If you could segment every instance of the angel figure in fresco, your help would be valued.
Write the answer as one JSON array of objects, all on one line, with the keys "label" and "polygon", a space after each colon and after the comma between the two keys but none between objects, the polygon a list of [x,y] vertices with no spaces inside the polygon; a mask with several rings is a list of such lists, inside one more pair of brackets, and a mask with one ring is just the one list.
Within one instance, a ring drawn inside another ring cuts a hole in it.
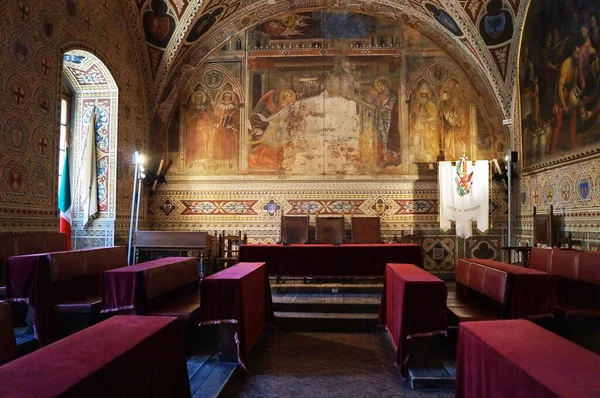
[{"label": "angel figure in fresco", "polygon": [[282,111],[291,105],[296,101],[296,92],[290,89],[285,89],[277,94],[275,90],[272,90],[263,95],[257,104],[250,117],[251,133],[250,143],[253,147],[248,157],[248,166],[251,168],[257,168],[278,169],[281,163],[283,153],[282,138],[283,133],[281,124],[282,118]]},{"label": "angel figure in fresco", "polygon": [[189,100],[185,123],[186,127],[186,163],[190,164],[198,160],[210,158],[212,152],[209,147],[212,137],[212,119],[210,106],[210,99],[204,91],[198,90],[192,93]]},{"label": "angel figure in fresco", "polygon": [[416,92],[413,104],[412,115],[413,129],[412,127],[413,141],[418,148],[422,149],[426,161],[435,161],[438,156],[440,148],[439,119],[438,108],[432,98],[432,91],[427,83],[423,82]]},{"label": "angel figure in fresco", "polygon": [[440,110],[442,122],[443,146],[445,157],[447,159],[457,159],[462,155],[463,146],[468,148],[469,130],[469,103],[465,100],[458,82],[452,79],[447,86],[442,89]]},{"label": "angel figure in fresco", "polygon": [[213,158],[216,160],[231,160],[235,158],[237,154],[238,141],[237,128],[234,117],[237,110],[237,106],[236,95],[230,90],[225,90],[217,96],[213,119],[214,124],[213,135],[214,133],[213,144]]},{"label": "angel figure in fresco", "polygon": [[302,34],[302,29],[308,25],[304,22],[308,17],[292,13],[286,13],[282,15],[265,22],[263,26],[264,33],[273,38],[278,37],[290,37]]}]

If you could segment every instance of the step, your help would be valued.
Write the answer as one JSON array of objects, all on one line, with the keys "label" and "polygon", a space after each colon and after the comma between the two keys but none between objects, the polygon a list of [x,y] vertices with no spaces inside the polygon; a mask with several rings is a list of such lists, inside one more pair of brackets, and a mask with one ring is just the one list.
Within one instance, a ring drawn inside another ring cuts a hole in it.
[{"label": "step", "polygon": [[382,328],[378,324],[378,313],[359,313],[305,312],[287,312],[275,311],[275,324],[282,329],[297,331],[342,332],[373,332]]},{"label": "step", "polygon": [[18,327],[13,329],[14,330],[17,347],[17,356],[20,357],[28,354],[36,350],[40,347],[38,342],[33,334],[28,333],[27,327]]},{"label": "step", "polygon": [[287,312],[305,312],[328,313],[378,313],[381,300],[381,294],[335,294],[313,293],[297,293],[285,294],[277,293],[272,295],[274,311]]},{"label": "step", "polygon": [[455,361],[443,361],[431,359],[428,364],[419,366],[409,366],[408,371],[408,377],[409,383],[413,389],[453,389],[455,386]]},{"label": "step", "polygon": [[237,366],[235,363],[223,363],[219,362],[217,353],[212,354],[198,354],[189,359],[187,362],[189,380],[192,397],[218,397],[224,387],[233,374]]},{"label": "step", "polygon": [[316,293],[325,294],[329,293],[336,294],[353,293],[376,294],[381,294],[383,288],[383,284],[378,282],[369,283],[359,282],[354,283],[350,282],[341,283],[337,282],[309,283],[305,283],[302,281],[295,280],[293,281],[285,281],[281,283],[277,283],[273,281],[270,282],[272,294],[281,293],[290,293],[303,294]]}]

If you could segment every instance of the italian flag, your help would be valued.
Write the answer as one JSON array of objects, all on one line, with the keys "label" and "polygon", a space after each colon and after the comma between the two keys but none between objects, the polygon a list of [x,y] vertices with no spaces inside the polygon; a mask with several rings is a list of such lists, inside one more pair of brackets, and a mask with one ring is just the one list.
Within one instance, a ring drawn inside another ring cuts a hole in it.
[{"label": "italian flag", "polygon": [[71,250],[71,195],[70,184],[69,163],[68,146],[65,151],[62,176],[59,189],[58,202],[58,207],[60,211],[60,222],[59,231],[65,234],[67,242],[67,250]]}]

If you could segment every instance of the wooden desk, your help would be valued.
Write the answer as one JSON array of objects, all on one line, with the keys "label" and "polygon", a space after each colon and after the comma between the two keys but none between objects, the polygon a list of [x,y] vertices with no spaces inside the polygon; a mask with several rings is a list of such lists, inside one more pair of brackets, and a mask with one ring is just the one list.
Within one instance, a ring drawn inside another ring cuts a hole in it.
[{"label": "wooden desk", "polygon": [[413,338],[425,337],[442,334],[447,334],[447,312],[446,305],[447,289],[445,283],[440,279],[413,264],[396,264],[388,263],[385,272],[384,286],[380,308],[378,322],[386,327],[397,350],[396,355],[396,361],[400,366],[402,375],[406,377],[408,369],[409,349],[408,344]]},{"label": "wooden desk", "polygon": [[239,341],[237,356],[238,364],[245,368],[245,361],[248,352],[259,336],[264,326],[272,322],[274,318],[271,293],[267,272],[267,268],[264,262],[256,263],[240,263],[203,279],[201,283],[201,325],[216,324],[236,324]]},{"label": "wooden desk", "polygon": [[135,231],[134,249],[135,257],[134,264],[138,262],[140,252],[148,252],[150,257],[145,260],[154,260],[152,253],[161,251],[178,252],[180,256],[185,256],[183,252],[192,251],[198,251],[198,258],[205,253],[208,260],[211,255],[212,240],[214,238],[206,232],[198,231]]}]

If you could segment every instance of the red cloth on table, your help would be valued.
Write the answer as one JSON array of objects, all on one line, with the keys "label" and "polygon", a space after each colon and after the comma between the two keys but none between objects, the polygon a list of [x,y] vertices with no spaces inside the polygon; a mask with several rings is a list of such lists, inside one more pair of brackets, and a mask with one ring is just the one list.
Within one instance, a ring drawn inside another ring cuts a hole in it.
[{"label": "red cloth on table", "polygon": [[47,254],[35,254],[10,257],[5,260],[5,270],[7,298],[8,301],[18,301],[27,302],[35,311],[35,321],[34,328],[35,334],[42,346],[54,340],[55,336],[53,306],[56,299],[51,284],[49,261]]},{"label": "red cloth on table", "polygon": [[240,247],[239,256],[240,262],[265,262],[268,270],[268,275],[286,275],[286,270],[291,269],[292,263],[291,259],[293,258],[292,251],[293,250],[292,246],[286,246],[279,244],[253,244],[251,245],[243,245]]},{"label": "red cloth on table", "polygon": [[583,397],[600,396],[600,356],[577,345],[527,320],[503,320],[501,321],[484,321],[460,323],[456,370],[456,397],[475,397],[479,398],[494,397],[528,398],[533,397]]},{"label": "red cloth on table", "polygon": [[205,278],[201,282],[201,324],[222,323],[230,322],[237,323],[239,346],[238,361],[244,368],[246,355],[260,334],[265,325],[271,322],[274,318],[271,294],[267,271],[265,263],[239,263],[234,266]]},{"label": "red cloth on table", "polygon": [[538,318],[552,315],[554,307],[556,303],[557,291],[557,286],[555,278],[550,274],[535,270],[491,260],[472,258],[467,258],[466,261],[483,265],[506,272],[509,278],[508,307],[507,317],[512,318]]},{"label": "red cloth on table", "polygon": [[[171,265],[178,262],[185,261],[184,266],[188,267],[195,275],[195,280],[199,280],[197,270],[196,259],[188,257],[167,257],[130,266],[115,269],[104,272],[101,277],[102,291],[102,313],[133,310],[137,313],[142,314],[148,313],[149,309],[149,298],[153,296],[152,292],[149,292],[146,283],[146,274],[151,270],[158,268],[163,268],[168,272]],[[174,278],[168,276],[163,281],[167,283]]]},{"label": "red cloth on table", "polygon": [[397,363],[401,365],[402,376],[407,376],[407,364],[408,356],[407,341],[412,338],[423,337],[439,334],[446,334],[447,326],[447,314],[446,305],[447,291],[446,284],[440,279],[413,264],[387,264],[382,299],[379,311],[379,323],[386,326],[397,349]]},{"label": "red cloth on table", "polygon": [[410,263],[422,267],[422,257],[420,245],[411,244],[348,244],[340,245],[318,244],[296,244],[291,246],[273,245],[243,245],[240,249],[240,261],[258,261],[267,263],[269,275],[308,276],[384,276],[386,263]]},{"label": "red cloth on table", "polygon": [[0,367],[0,395],[8,397],[108,397],[191,397],[185,358],[183,339],[176,318],[163,317],[116,316],[102,322]]}]

